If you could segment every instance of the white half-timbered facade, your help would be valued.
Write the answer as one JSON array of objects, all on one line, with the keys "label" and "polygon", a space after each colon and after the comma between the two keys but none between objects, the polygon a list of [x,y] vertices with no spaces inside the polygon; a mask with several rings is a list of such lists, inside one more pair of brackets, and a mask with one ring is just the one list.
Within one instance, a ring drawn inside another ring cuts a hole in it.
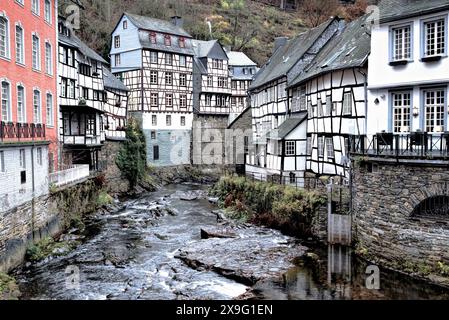
[{"label": "white half-timbered facade", "polygon": [[104,84],[106,95],[106,99],[104,107],[105,114],[104,115],[104,123],[105,135],[107,140],[122,140],[126,139],[127,110],[128,96],[128,88],[118,79],[112,74],[108,68],[104,67],[103,70],[104,80]]},{"label": "white half-timbered facade", "polygon": [[[334,18],[320,26],[303,33],[293,39],[277,38],[273,55],[257,74],[250,88],[250,95],[252,114],[253,144],[255,144],[248,156],[246,168],[247,173],[263,180],[267,179],[271,176],[280,176],[283,181],[295,180],[298,184],[302,184],[304,175],[305,167],[294,166],[296,170],[286,170],[285,164],[282,160],[282,150],[288,150],[283,146],[279,146],[280,142],[288,136],[277,137],[279,131],[284,131],[286,128],[281,127],[288,117],[289,101],[287,90],[290,81],[296,78],[310,63],[324,46],[344,24],[340,19]],[[289,147],[289,157],[300,158],[305,156],[305,152],[299,147],[306,144],[299,141],[305,137],[295,137],[291,134],[303,132],[304,130],[299,129],[294,131],[289,130],[289,139],[298,142],[298,146],[290,156],[292,143],[288,143]],[[302,122],[298,120],[297,125],[305,126],[304,118]],[[293,163],[299,163],[304,160],[297,159]],[[290,122],[287,128],[290,128]]]},{"label": "white half-timbered facade", "polygon": [[59,19],[58,71],[60,122],[60,140],[63,145],[63,161],[65,165],[80,164],[89,164],[92,170],[98,169],[98,154],[105,140],[103,121],[104,103],[106,99],[103,80],[103,65],[107,62],[79,39],[63,18]]},{"label": "white half-timbered facade", "polygon": [[231,80],[230,116],[229,122],[231,122],[245,110],[248,104],[248,91],[253,79],[258,71],[257,64],[253,61],[243,52],[229,51],[227,53],[229,60],[229,69]]},{"label": "white half-timbered facade", "polygon": [[307,134],[301,138],[307,138],[307,142],[301,150],[301,154],[307,154],[307,161],[306,170],[316,176],[329,175],[347,176],[349,168],[349,142],[352,136],[362,135],[365,131],[365,116],[367,77],[367,70],[366,66],[370,48],[369,26],[366,25],[366,16],[350,23],[330,40],[306,69],[295,79],[291,82],[289,90],[290,106],[290,115],[295,116],[307,114]]},{"label": "white half-timbered facade", "polygon": [[142,128],[147,138],[148,162],[158,166],[165,166],[185,164],[190,164],[190,156],[191,134],[193,118],[193,58],[194,54],[191,36],[182,29],[182,19],[178,17],[173,17],[171,22],[126,13],[122,16],[112,34],[111,61],[112,73],[122,80],[129,90],[128,113],[142,121]]}]

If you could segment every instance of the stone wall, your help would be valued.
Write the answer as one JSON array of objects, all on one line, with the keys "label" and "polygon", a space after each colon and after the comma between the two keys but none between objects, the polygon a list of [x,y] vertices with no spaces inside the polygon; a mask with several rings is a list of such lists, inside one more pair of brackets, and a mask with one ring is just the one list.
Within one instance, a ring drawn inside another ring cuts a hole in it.
[{"label": "stone wall", "polygon": [[104,175],[106,182],[106,191],[113,194],[122,193],[126,193],[129,189],[129,182],[124,178],[123,178],[120,170],[116,164],[116,159],[119,152],[122,146],[123,142],[121,141],[113,141],[109,140],[105,141],[104,145],[99,155],[100,160],[103,164],[104,169],[102,172]]},{"label": "stone wall", "polygon": [[69,225],[71,219],[75,216],[83,214],[95,210],[99,192],[99,188],[93,180],[88,180],[83,183],[62,189],[52,194],[39,197],[33,199],[20,206],[8,211],[0,213],[0,272],[8,271],[19,265],[24,261],[26,250],[29,246],[45,237],[56,235]]},{"label": "stone wall", "polygon": [[449,180],[449,172],[447,166],[428,165],[421,163],[396,164],[380,160],[366,159],[354,167],[354,192],[353,196],[354,220],[354,235],[359,251],[369,259],[399,270],[409,271],[430,270],[440,262],[449,265],[449,220],[447,216],[436,216],[432,218],[425,218],[412,215],[414,208],[427,198],[435,196],[449,196],[448,184]]}]

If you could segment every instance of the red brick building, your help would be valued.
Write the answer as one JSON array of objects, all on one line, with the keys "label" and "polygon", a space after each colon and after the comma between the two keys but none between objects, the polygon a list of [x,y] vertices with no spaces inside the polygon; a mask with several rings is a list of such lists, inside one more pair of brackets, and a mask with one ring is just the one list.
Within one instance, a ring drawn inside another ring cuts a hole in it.
[{"label": "red brick building", "polygon": [[[38,195],[48,191],[48,174],[56,168],[58,163],[58,147],[57,134],[58,130],[57,77],[57,7],[56,0],[0,0],[0,188],[0,209],[11,206],[15,202],[12,198],[22,201],[26,198]],[[8,201],[2,205],[2,195],[8,196]]]}]

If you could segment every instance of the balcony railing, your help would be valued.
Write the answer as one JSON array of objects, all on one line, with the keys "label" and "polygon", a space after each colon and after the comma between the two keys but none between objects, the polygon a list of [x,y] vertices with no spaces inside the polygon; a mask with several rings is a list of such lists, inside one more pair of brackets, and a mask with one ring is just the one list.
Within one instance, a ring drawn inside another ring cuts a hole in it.
[{"label": "balcony railing", "polygon": [[59,187],[81,181],[86,178],[90,176],[90,168],[89,163],[85,165],[74,165],[65,170],[54,172],[49,175],[49,183]]},{"label": "balcony railing", "polygon": [[349,139],[349,149],[352,154],[360,155],[384,157],[400,158],[437,160],[440,159],[449,159],[449,133],[435,134],[424,132],[414,132],[407,134],[396,134],[383,132],[370,136],[354,136]]},{"label": "balcony railing", "polygon": [[0,142],[9,141],[26,141],[38,139],[38,140],[46,138],[46,129],[44,124],[25,123],[5,122],[0,122]]}]

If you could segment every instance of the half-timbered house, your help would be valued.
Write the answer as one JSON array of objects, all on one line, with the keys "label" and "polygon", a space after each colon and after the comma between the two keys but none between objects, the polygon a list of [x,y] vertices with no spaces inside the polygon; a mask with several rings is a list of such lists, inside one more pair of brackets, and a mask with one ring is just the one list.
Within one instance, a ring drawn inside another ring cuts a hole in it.
[{"label": "half-timbered house", "polygon": [[191,36],[182,27],[182,19],[178,17],[173,17],[171,22],[132,14],[124,13],[112,34],[111,61],[112,73],[119,77],[129,89],[128,113],[141,120],[142,128],[147,138],[148,162],[158,166],[164,166],[186,164],[190,164],[190,155],[191,135],[193,116],[193,86],[192,82],[193,68],[193,52]]},{"label": "half-timbered house", "polygon": [[[289,111],[292,117],[307,115],[307,141],[305,135],[301,136],[300,154],[307,155],[307,171],[315,175],[347,176],[347,171],[349,167],[349,157],[348,150],[350,137],[354,135],[362,135],[365,131],[365,115],[367,79],[367,61],[370,50],[370,26],[366,25],[366,16],[348,24],[333,37],[321,50],[311,63],[294,79],[289,83]],[[287,142],[284,152],[295,153],[289,145],[294,143]]]},{"label": "half-timbered house", "polygon": [[248,90],[254,77],[258,71],[257,64],[253,61],[243,52],[229,51],[227,53],[229,60],[229,68],[231,80],[230,117],[229,121],[230,123],[247,108],[248,100]]},{"label": "half-timbered house", "polygon": [[60,140],[63,146],[63,161],[65,165],[80,164],[89,164],[92,170],[97,170],[99,154],[105,139],[103,122],[104,102],[106,97],[103,80],[103,66],[107,62],[77,37],[64,18],[59,18],[59,27],[58,69],[59,89],[59,102],[61,123],[60,132]]},{"label": "half-timbered house", "polygon": [[[248,174],[252,174],[259,179],[266,179],[273,174],[289,181],[293,173],[296,179],[301,179],[304,175],[305,167],[301,166],[299,157],[304,157],[304,150],[299,147],[292,150],[290,141],[288,145],[289,149],[282,143],[285,139],[298,140],[292,134],[298,133],[290,130],[291,122],[282,127],[284,121],[288,118],[289,102],[287,91],[288,82],[296,78],[309,64],[316,56],[324,45],[344,26],[344,22],[338,18],[334,18],[319,26],[309,30],[290,40],[283,38],[276,38],[274,53],[267,63],[261,68],[250,87],[250,95],[252,111],[253,142],[255,145],[250,152],[246,168]],[[293,165],[286,170],[286,164],[281,155],[285,152],[292,161]],[[305,128],[306,124],[302,115],[296,121],[297,126],[301,125]],[[278,130],[282,133],[288,132],[288,136],[282,135],[278,137]],[[299,133],[306,129],[297,129]]]},{"label": "half-timbered house", "polygon": [[103,67],[104,85],[106,97],[104,108],[104,122],[105,136],[107,140],[124,140],[126,137],[126,125],[127,113],[128,93],[129,89],[118,79],[111,72],[107,67]]}]

